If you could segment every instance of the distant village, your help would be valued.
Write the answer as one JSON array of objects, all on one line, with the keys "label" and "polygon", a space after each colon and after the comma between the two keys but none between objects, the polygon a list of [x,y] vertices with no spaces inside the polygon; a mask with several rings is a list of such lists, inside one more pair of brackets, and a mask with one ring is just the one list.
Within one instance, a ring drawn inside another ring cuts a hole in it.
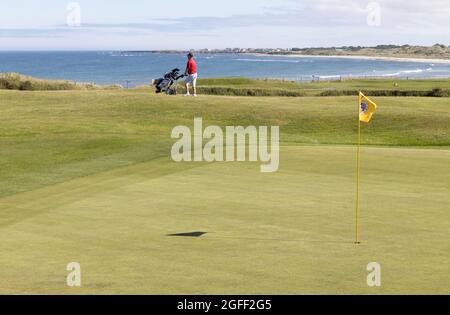
[{"label": "distant village", "polygon": [[241,48],[236,48],[214,49],[210,49],[207,48],[203,49],[195,50],[195,52],[200,53],[261,53],[266,54],[275,53],[279,54],[284,53],[289,53],[298,49],[293,48]]},{"label": "distant village", "polygon": [[[205,48],[203,49],[193,49],[189,51],[196,53],[207,53],[214,54],[225,53],[229,54],[234,53],[253,53],[258,54],[256,53],[267,54],[286,54],[291,53],[296,51],[300,51],[300,49],[292,48],[236,48],[214,49]],[[180,53],[180,50],[153,50],[152,53]]]},{"label": "distant village", "polygon": [[[205,48],[201,49],[194,49],[190,51],[194,53],[215,54],[245,54],[290,55],[320,55],[324,56],[337,55],[346,56],[344,55],[365,56],[406,57],[435,58],[450,59],[450,47],[443,44],[436,44],[432,46],[392,45],[380,45],[371,47],[357,46],[327,47],[305,48],[236,48],[214,49]],[[136,52],[163,53],[179,53],[184,51],[176,50],[153,50],[151,51],[138,51]]]}]

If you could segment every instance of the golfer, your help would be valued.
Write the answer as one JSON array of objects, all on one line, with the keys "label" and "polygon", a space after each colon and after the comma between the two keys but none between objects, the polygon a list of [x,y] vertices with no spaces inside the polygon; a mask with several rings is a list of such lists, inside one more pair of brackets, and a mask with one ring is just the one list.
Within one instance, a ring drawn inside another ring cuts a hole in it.
[{"label": "golfer", "polygon": [[193,96],[195,97],[197,96],[196,91],[197,71],[197,67],[196,62],[192,53],[189,53],[187,57],[188,57],[188,60],[186,69],[185,73],[186,77],[185,82],[186,88],[186,92],[185,96],[190,96],[189,86],[192,85],[193,89]]}]

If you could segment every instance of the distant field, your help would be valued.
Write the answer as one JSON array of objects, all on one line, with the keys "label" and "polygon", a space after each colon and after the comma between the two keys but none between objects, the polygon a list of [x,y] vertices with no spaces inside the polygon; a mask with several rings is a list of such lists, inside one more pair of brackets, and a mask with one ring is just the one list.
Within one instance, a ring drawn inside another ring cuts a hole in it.
[{"label": "distant field", "polygon": [[[450,195],[449,169],[450,157],[450,103],[448,98],[376,97],[379,109],[371,124],[363,127],[362,228],[363,245],[353,246],[356,118],[357,102],[355,97],[245,97],[200,95],[197,99],[156,95],[145,89],[129,90],[61,91],[46,92],[0,91],[0,238],[0,293],[150,293],[186,294],[205,293],[450,293],[448,268],[450,257],[448,250]],[[192,125],[194,117],[202,117],[205,125],[279,125],[281,133],[280,171],[273,174],[259,174],[259,163],[173,163],[170,158],[170,131],[177,125]],[[290,83],[222,79],[200,81],[206,86],[242,87],[303,89],[316,86]],[[366,264],[379,261],[383,269],[383,286],[374,290],[366,285]],[[73,289],[65,285],[66,265],[74,260],[82,265],[82,287]],[[435,86],[448,87],[448,80],[438,81],[401,81],[398,86],[426,90]],[[365,89],[387,89],[392,82],[346,82],[328,83],[350,89],[360,84]],[[200,238],[167,237],[167,234],[196,231],[209,232]]]},{"label": "distant field", "polygon": [[328,48],[311,48],[295,49],[295,51],[286,53],[287,54],[291,54],[327,56],[331,56],[335,55],[342,56],[359,56],[382,57],[407,58],[415,58],[428,59],[432,58],[441,59],[450,59],[450,47],[442,44],[436,44],[430,47],[422,46],[418,46],[404,45],[400,46],[392,45],[381,45],[374,47],[350,47]]},{"label": "distant field", "polygon": [[[339,97],[343,93],[355,95],[360,89],[369,95],[392,96],[397,96],[394,92],[398,92],[399,96],[450,96],[450,79],[413,79],[409,80],[403,79],[349,79],[341,81],[337,80],[332,81],[302,82],[275,80],[261,80],[242,78],[221,78],[217,79],[203,79],[199,80],[200,91],[209,94],[240,95],[281,96],[318,96],[323,95],[328,96],[328,93],[337,93]],[[432,91],[437,89],[442,90],[437,93]]]},{"label": "distant field", "polygon": [[209,86],[245,87],[248,88],[275,88],[298,89],[306,88],[315,89],[331,88],[342,89],[360,89],[369,90],[376,89],[423,90],[429,90],[435,88],[450,89],[450,79],[412,79],[408,80],[404,79],[350,79],[341,81],[337,80],[333,81],[305,82],[298,82],[278,80],[260,80],[244,78],[219,78],[215,79],[200,79],[202,85]]}]

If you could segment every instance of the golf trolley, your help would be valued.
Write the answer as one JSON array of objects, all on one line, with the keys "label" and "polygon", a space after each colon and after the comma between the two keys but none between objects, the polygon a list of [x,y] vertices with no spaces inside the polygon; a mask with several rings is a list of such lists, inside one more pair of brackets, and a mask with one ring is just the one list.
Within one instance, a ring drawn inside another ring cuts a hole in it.
[{"label": "golf trolley", "polygon": [[179,75],[180,69],[176,68],[169,72],[165,73],[164,77],[162,78],[152,80],[152,84],[156,89],[156,93],[165,93],[168,95],[177,95],[178,80],[184,77],[186,75]]}]

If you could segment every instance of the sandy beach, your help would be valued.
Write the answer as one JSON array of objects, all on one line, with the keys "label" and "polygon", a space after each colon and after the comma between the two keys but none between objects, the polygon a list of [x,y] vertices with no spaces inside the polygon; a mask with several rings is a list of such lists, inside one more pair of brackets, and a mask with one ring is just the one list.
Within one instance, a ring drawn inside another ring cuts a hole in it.
[{"label": "sandy beach", "polygon": [[389,61],[406,62],[428,63],[432,64],[435,63],[446,64],[450,64],[450,59],[423,58],[416,58],[404,57],[406,58],[398,57],[371,56],[370,56],[336,55],[331,55],[327,56],[323,55],[309,55],[291,54],[287,55],[281,54],[266,54],[256,53],[250,55],[259,56],[279,56],[297,58],[329,58],[348,59],[371,60]]}]

